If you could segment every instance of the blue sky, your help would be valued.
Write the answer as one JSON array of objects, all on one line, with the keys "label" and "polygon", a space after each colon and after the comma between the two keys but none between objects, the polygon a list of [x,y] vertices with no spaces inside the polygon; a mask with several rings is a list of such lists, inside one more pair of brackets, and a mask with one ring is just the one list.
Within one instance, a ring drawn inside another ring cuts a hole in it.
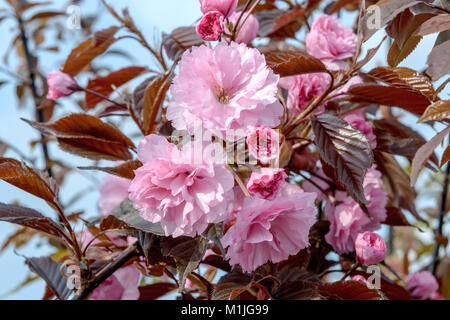
[{"label": "blue sky", "polygon": [[[133,18],[146,37],[150,40],[159,35],[161,31],[168,32],[179,26],[190,25],[201,15],[198,0],[172,0],[168,1],[152,0],[143,1],[135,0],[122,1],[116,0],[111,0],[107,2],[117,9],[128,7]],[[38,147],[30,151],[29,143],[30,137],[38,138],[37,132],[19,119],[22,117],[30,119],[33,115],[31,103],[21,110],[17,110],[17,101],[12,84],[0,87],[0,95],[2,103],[0,107],[0,138],[13,144],[29,157],[41,158],[41,151]],[[0,298],[15,299],[40,299],[44,291],[44,283],[40,280],[32,283],[26,289],[2,298],[2,294],[12,289],[28,275],[28,268],[24,265],[22,257],[9,249],[0,254]],[[1,202],[10,202],[18,199],[22,204],[33,208],[52,217],[56,217],[53,211],[42,201],[5,183],[0,181]],[[401,64],[412,66],[420,71],[425,65],[426,54],[433,44],[436,36],[429,36],[423,41],[418,49]],[[116,48],[125,49],[135,57],[135,65],[141,65],[154,66],[150,55],[133,41],[127,40],[116,44]],[[63,187],[61,191],[62,202],[67,202],[73,194],[83,189],[92,182],[79,174],[73,172],[66,181],[65,186],[70,185],[70,190]],[[64,54],[68,54],[72,48],[69,44],[62,45],[63,52],[58,54],[46,54],[42,56],[44,62],[42,66],[45,73],[54,69],[58,69],[63,61]],[[86,210],[89,216],[97,214],[97,205],[98,193],[94,191],[86,196],[69,210]],[[53,158],[60,159],[77,166],[90,165],[92,161],[69,155],[59,150],[53,143],[50,149]],[[51,249],[44,245],[36,248],[37,242],[33,241],[26,247],[19,250],[19,255],[32,256],[37,256],[49,254]],[[16,25],[10,20],[0,25],[3,43],[9,43]],[[82,15],[95,13],[102,7],[94,1],[85,1],[80,10]],[[101,64],[113,65],[116,70],[130,63],[122,58],[101,58]],[[98,30],[117,23],[109,14],[103,14],[93,30]],[[78,111],[69,99],[62,99],[63,107],[56,112],[60,115]],[[0,223],[0,243],[15,230],[14,226],[4,223]],[[386,65],[385,56],[386,48],[382,48],[379,53],[368,66],[368,68],[378,65]],[[364,46],[368,48],[375,47],[383,36],[383,32],[379,32]],[[435,134],[433,129],[425,125],[419,125],[420,131],[430,137]],[[72,30],[74,39],[81,39],[81,30]],[[345,24],[351,24],[353,15],[344,15]],[[61,0],[55,0],[56,7],[60,8],[68,2]],[[131,125],[126,125],[126,133],[133,133],[136,129]],[[101,175],[89,173],[100,182]],[[5,46],[0,46],[0,56],[4,55]],[[14,153],[9,151],[5,156],[18,157]],[[13,69],[17,61],[12,60],[9,68]],[[0,72],[0,81],[7,77]],[[413,117],[407,117],[407,121],[415,121]],[[4,2],[0,2],[0,8],[5,7]],[[62,23],[66,18],[60,17]],[[82,85],[86,79],[81,78]]]}]

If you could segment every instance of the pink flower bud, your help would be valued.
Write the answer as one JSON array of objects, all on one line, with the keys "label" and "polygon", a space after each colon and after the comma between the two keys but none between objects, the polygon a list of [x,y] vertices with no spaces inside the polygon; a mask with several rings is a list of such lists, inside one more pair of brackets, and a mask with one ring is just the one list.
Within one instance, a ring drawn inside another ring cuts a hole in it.
[{"label": "pink flower bud", "polygon": [[367,281],[363,276],[359,275],[356,275],[352,277],[353,282],[354,281],[358,281],[363,283],[367,283]]},{"label": "pink flower bud", "polygon": [[257,197],[268,200],[273,200],[277,195],[280,188],[285,182],[287,175],[283,169],[262,168],[260,173],[256,172],[253,172],[247,184],[247,188],[250,194]]},{"label": "pink flower bud", "polygon": [[55,100],[61,97],[68,96],[75,92],[79,90],[79,87],[75,80],[69,75],[60,71],[54,70],[48,74],[47,78],[47,82],[49,89],[46,98],[51,100]]},{"label": "pink flower bud", "polygon": [[277,159],[279,155],[280,147],[280,137],[278,132],[268,127],[262,126],[256,126],[252,131],[247,137],[246,140],[248,147],[249,152],[254,158],[258,160],[262,163],[267,164],[271,161]]},{"label": "pink flower bud", "polygon": [[[238,30],[237,37],[235,38],[235,42],[240,43],[250,44],[256,37],[259,29],[259,24],[255,16],[250,14],[246,13],[241,19],[239,23],[241,25]],[[236,28],[236,24],[238,21],[242,13],[241,11],[232,14],[229,18],[229,22],[232,22],[233,29]],[[231,31],[227,28],[229,33]]]},{"label": "pink flower bud", "polygon": [[203,14],[205,14],[212,11],[218,11],[223,14],[225,18],[229,17],[236,9],[238,4],[238,0],[200,0],[201,10]]},{"label": "pink flower bud", "polygon": [[385,255],[386,251],[386,246],[384,240],[380,236],[375,233],[368,231],[358,234],[355,243],[355,250],[358,258],[362,265],[369,265],[376,264],[384,260]]},{"label": "pink flower bud", "polygon": [[197,24],[196,27],[197,34],[205,41],[217,41],[220,37],[223,32],[223,27],[224,17],[221,12],[215,11],[210,11],[212,12],[207,12]]}]

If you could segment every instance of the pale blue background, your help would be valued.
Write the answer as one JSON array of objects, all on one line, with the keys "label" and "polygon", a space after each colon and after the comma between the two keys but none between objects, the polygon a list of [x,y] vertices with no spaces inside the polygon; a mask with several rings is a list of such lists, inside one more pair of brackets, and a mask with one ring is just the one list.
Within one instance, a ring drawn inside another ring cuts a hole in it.
[{"label": "pale blue background", "polygon": [[[108,3],[118,10],[127,6],[136,23],[150,42],[163,31],[168,33],[176,27],[193,24],[201,15],[198,0],[169,0],[165,1],[155,0],[131,0],[127,1],[109,0]],[[30,151],[29,144],[31,137],[38,139],[38,133],[18,118],[33,118],[32,103],[20,110],[17,109],[17,101],[12,84],[0,87],[0,138],[15,145],[30,157],[41,158],[41,149],[37,148]],[[44,291],[44,283],[40,279],[22,290],[6,297],[1,296],[26,278],[28,271],[21,256],[8,249],[0,255],[0,298],[13,299],[40,299]],[[55,217],[54,212],[42,201],[0,181],[0,201],[7,203],[18,199],[24,205],[34,208],[50,216]],[[135,65],[155,66],[150,55],[135,42],[131,40],[125,40],[112,47],[125,50],[135,58]],[[94,27],[94,31],[118,23],[95,1],[85,1],[81,7],[81,15],[88,15],[101,11],[101,17]],[[436,35],[427,36],[416,51],[402,63],[421,70],[425,67],[425,56],[434,43]],[[77,192],[86,188],[86,185],[92,185],[92,181],[77,173],[71,173],[64,186],[70,185],[70,189],[62,187],[61,198],[65,203]],[[73,47],[74,43],[61,45],[63,52],[56,54],[45,54],[41,56],[41,66],[45,73],[58,68]],[[74,206],[68,209],[73,211],[86,210],[88,216],[97,215],[98,192],[93,191]],[[0,24],[0,35],[1,39],[0,56],[6,51],[6,44],[11,42],[11,37],[16,31],[15,23],[11,20]],[[60,159],[77,166],[90,165],[91,161],[63,153],[52,143],[50,149],[52,158]],[[19,254],[27,256],[38,256],[48,254],[52,251],[44,244],[38,247],[36,240],[19,250]],[[102,57],[95,61],[101,65],[112,65],[115,70],[131,63],[123,58],[112,57]],[[63,106],[57,111],[58,115],[80,111],[67,99],[62,99]],[[0,244],[6,237],[14,232],[15,227],[6,223],[0,223]],[[368,66],[385,65],[386,46]],[[370,48],[375,47],[383,36],[383,32],[379,32],[364,46]],[[420,131],[430,137],[434,134],[433,129],[425,125],[420,125]],[[420,207],[433,205],[434,197],[420,201]],[[61,0],[57,0],[52,8],[62,8],[68,2]],[[344,15],[343,19],[347,25],[352,23],[354,15]],[[126,124],[126,132],[131,134],[136,132],[134,125]],[[72,30],[73,38],[81,40],[81,30]],[[11,58],[9,69],[15,69],[17,61]],[[99,182],[102,175],[89,173]],[[8,151],[6,156],[18,158],[15,153]],[[0,72],[0,81],[8,77]],[[5,1],[0,1],[0,8],[5,7]],[[80,83],[84,84],[87,79],[79,78]],[[407,121],[417,121],[412,117],[407,117]],[[65,17],[60,17],[60,22],[65,23]],[[448,98],[448,89],[445,96]]]}]

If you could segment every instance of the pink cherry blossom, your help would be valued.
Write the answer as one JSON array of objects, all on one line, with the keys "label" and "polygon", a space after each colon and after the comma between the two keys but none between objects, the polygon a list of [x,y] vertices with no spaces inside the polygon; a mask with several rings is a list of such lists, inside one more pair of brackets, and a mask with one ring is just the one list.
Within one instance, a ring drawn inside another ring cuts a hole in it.
[{"label": "pink cherry blossom", "polygon": [[327,182],[332,182],[330,178],[327,177],[321,167],[313,172],[308,180],[303,181],[302,186],[303,190],[307,192],[316,192],[318,195],[318,200],[322,201],[326,201],[330,192],[330,184]]},{"label": "pink cherry blossom", "polygon": [[[239,23],[240,24],[235,42],[240,43],[251,44],[256,37],[259,29],[259,24],[257,20],[254,15],[247,13],[242,17]],[[228,21],[232,23],[233,29],[236,28],[236,24],[238,20],[242,13],[241,11],[233,13],[229,18]],[[227,28],[229,34],[231,30]]]},{"label": "pink cherry blossom", "polygon": [[408,280],[407,284],[406,289],[410,291],[413,296],[423,300],[428,299],[439,289],[439,285],[436,279],[433,274],[428,271],[423,271],[411,274]]},{"label": "pink cherry blossom", "polygon": [[356,50],[356,36],[351,28],[344,26],[337,17],[326,15],[321,15],[312,23],[311,30],[306,36],[306,48],[308,53],[316,58],[330,61],[346,59],[352,57]]},{"label": "pink cherry blossom", "polygon": [[336,191],[335,197],[339,204],[334,207],[327,201],[324,210],[327,217],[330,221],[330,230],[325,237],[326,241],[340,254],[352,252],[355,248],[355,241],[358,233],[366,231],[373,231],[379,229],[382,223],[386,218],[386,206],[388,199],[387,193],[382,188],[381,173],[373,167],[367,170],[363,185],[365,196],[369,202],[366,206],[373,219],[371,219],[364,213],[359,204],[343,191]]},{"label": "pink cherry blossom", "polygon": [[208,41],[217,41],[220,37],[223,32],[223,27],[224,17],[221,12],[215,11],[211,11],[206,13],[198,23],[197,22],[196,29],[197,33],[203,40]]},{"label": "pink cherry blossom", "polygon": [[352,113],[352,114],[345,115],[343,119],[352,126],[360,131],[365,135],[369,142],[372,149],[376,149],[377,143],[376,137],[373,131],[372,125],[367,122],[363,116],[358,114]]},{"label": "pink cherry blossom", "polygon": [[119,269],[112,275],[100,284],[100,286],[95,289],[90,296],[90,300],[136,300],[139,298],[140,294],[138,287],[140,278],[140,273],[134,265],[129,265]]},{"label": "pink cherry blossom", "polygon": [[[288,90],[288,95],[287,106],[290,112],[295,115],[301,112],[311,101],[322,93],[327,87],[330,80],[328,75],[324,73],[314,73],[310,74],[306,74],[287,77],[280,79],[280,86],[284,89]],[[318,113],[324,112],[324,107],[321,107]]]},{"label": "pink cherry blossom", "polygon": [[236,9],[238,5],[238,0],[200,0],[201,9],[202,13],[206,14],[207,13],[211,11],[218,11],[222,13],[225,17],[229,17]]},{"label": "pink cherry blossom", "polygon": [[114,209],[120,205],[120,203],[128,197],[128,189],[131,181],[128,179],[122,178],[111,174],[107,174],[104,178],[100,190],[99,208],[102,215],[107,215],[111,213]]},{"label": "pink cherry blossom", "polygon": [[280,147],[280,136],[278,132],[268,127],[262,126],[257,126],[249,133],[246,139],[247,144],[250,155],[255,159],[259,161],[264,164],[267,164],[274,160],[278,159],[279,155]]},{"label": "pink cherry blossom", "polygon": [[240,211],[242,208],[246,196],[243,192],[241,187],[236,185],[233,189],[233,201],[230,201],[228,207],[228,215],[226,220],[226,224],[231,225],[235,223],[237,215]]},{"label": "pink cherry blossom", "polygon": [[191,143],[185,144],[180,151],[174,144],[168,142],[164,137],[152,134],[144,138],[138,146],[138,158],[144,165],[135,171],[135,176],[129,188],[130,199],[139,211],[142,218],[153,223],[160,222],[166,234],[175,237],[183,235],[194,236],[203,232],[209,224],[224,221],[227,216],[229,193],[234,185],[234,179],[231,173],[222,165],[215,164],[205,155],[194,161],[195,153]]},{"label": "pink cherry blossom", "polygon": [[75,92],[79,90],[79,87],[75,80],[69,75],[60,71],[54,70],[49,73],[47,77],[47,82],[49,89],[46,98],[52,100],[58,99],[62,97],[68,96]]},{"label": "pink cherry blossom", "polygon": [[368,231],[357,235],[355,243],[355,248],[356,254],[361,264],[366,266],[379,263],[383,261],[385,257],[386,251],[386,245],[382,237],[375,233]]},{"label": "pink cherry blossom", "polygon": [[227,257],[232,265],[239,264],[245,272],[250,272],[269,261],[276,263],[284,260],[297,253],[302,249],[309,246],[309,230],[316,220],[317,211],[314,205],[316,194],[303,192],[298,188],[299,192],[282,195],[272,201],[250,197],[245,198],[242,210],[237,215],[236,223],[229,229],[221,240],[224,247],[228,247]]},{"label": "pink cherry blossom", "polygon": [[430,300],[445,300],[443,296],[443,295],[438,292],[435,292],[430,296]]},{"label": "pink cherry blossom", "polygon": [[367,280],[361,275],[356,275],[352,277],[353,282],[354,281],[358,281],[363,283],[367,283]]},{"label": "pink cherry blossom", "polygon": [[274,74],[272,70],[267,67],[264,56],[256,49],[249,48],[244,44],[220,42],[214,49],[204,46],[195,47],[184,53],[179,64],[179,74],[175,76],[170,90],[171,98],[167,110],[167,118],[172,121],[172,125],[179,130],[186,130],[193,135],[198,122],[205,128],[227,140],[234,140],[244,137],[253,128],[258,125],[264,125],[270,127],[276,127],[280,122],[280,118],[283,113],[283,108],[277,97],[279,76]]},{"label": "pink cherry blossom", "polygon": [[281,187],[286,181],[287,175],[283,169],[261,168],[260,172],[253,172],[247,184],[247,188],[250,194],[253,196],[264,199],[271,200],[275,199]]}]

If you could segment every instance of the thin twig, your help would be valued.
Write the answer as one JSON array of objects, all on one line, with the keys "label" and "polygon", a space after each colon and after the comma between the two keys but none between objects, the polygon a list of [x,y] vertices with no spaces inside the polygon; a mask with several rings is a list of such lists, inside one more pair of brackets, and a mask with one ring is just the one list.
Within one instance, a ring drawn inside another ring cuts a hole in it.
[{"label": "thin twig", "polygon": [[[16,18],[19,26],[21,39],[26,60],[29,78],[29,85],[33,96],[36,112],[36,117],[38,122],[45,122],[44,114],[44,110],[39,109],[40,101],[40,97],[37,91],[36,82],[36,76],[34,62],[34,58],[31,53],[28,46],[28,39],[26,35],[25,30],[24,24],[19,12],[16,11]],[[43,133],[41,133],[41,144],[43,153],[45,160],[45,166],[50,177],[54,176],[53,175],[52,168],[49,166],[50,162],[50,157],[47,144],[46,144]]]},{"label": "thin twig", "polygon": [[[447,163],[443,188],[441,198],[441,203],[439,215],[439,219],[438,226],[436,234],[436,238],[441,237],[443,232],[444,216],[446,211],[447,203],[447,197],[449,184],[450,172],[450,163]],[[440,242],[437,240],[434,248],[432,270],[433,274],[436,274],[437,267],[439,260]],[[450,144],[450,137],[449,142]]]}]

